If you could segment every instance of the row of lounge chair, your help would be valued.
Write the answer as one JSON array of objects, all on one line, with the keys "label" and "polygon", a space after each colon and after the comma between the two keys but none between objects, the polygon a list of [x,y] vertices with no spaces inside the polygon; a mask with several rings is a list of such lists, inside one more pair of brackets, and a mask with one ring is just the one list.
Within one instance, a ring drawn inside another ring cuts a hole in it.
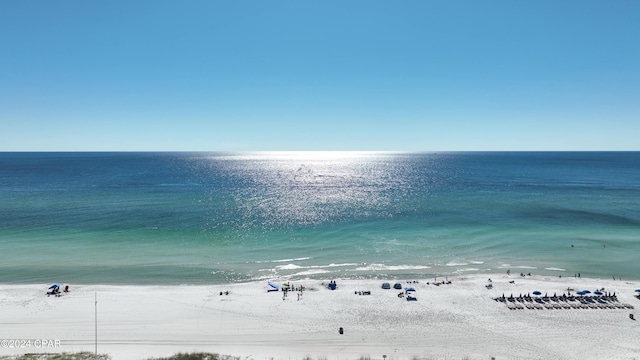
[{"label": "row of lounge chair", "polygon": [[507,298],[504,294],[500,297],[494,298],[494,301],[504,303],[511,310],[529,309],[534,310],[541,310],[546,309],[550,310],[561,309],[634,309],[633,305],[620,303],[615,294],[610,294],[598,296],[582,296],[568,295],[564,294],[560,296],[556,296],[532,297],[529,295],[521,295],[517,297],[511,295]]},{"label": "row of lounge chair", "polygon": [[600,304],[596,303],[592,304],[588,303],[567,303],[545,304],[542,305],[538,304],[524,303],[526,304],[508,303],[506,305],[508,309],[513,310],[522,310],[526,309],[535,310],[545,310],[543,309],[551,310],[558,309],[556,310],[571,309],[634,309],[633,305],[625,304]]}]

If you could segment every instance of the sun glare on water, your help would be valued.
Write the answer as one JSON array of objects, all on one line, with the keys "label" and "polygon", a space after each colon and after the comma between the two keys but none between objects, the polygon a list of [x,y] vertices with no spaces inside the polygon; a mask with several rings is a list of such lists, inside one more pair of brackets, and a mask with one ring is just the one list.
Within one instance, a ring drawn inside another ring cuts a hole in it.
[{"label": "sun glare on water", "polygon": [[211,160],[226,163],[224,168],[236,178],[253,185],[237,189],[238,206],[246,217],[246,221],[256,221],[267,227],[296,224],[301,225],[318,224],[347,218],[358,214],[362,217],[371,212],[384,213],[389,204],[389,189],[398,187],[393,182],[397,179],[394,158],[399,153],[364,151],[270,151],[262,152],[230,153],[216,156]]},{"label": "sun glare on water", "polygon": [[255,152],[246,152],[229,154],[222,157],[217,156],[216,159],[251,160],[293,161],[323,162],[324,161],[359,161],[373,158],[397,155],[398,152],[362,151],[257,151]]}]

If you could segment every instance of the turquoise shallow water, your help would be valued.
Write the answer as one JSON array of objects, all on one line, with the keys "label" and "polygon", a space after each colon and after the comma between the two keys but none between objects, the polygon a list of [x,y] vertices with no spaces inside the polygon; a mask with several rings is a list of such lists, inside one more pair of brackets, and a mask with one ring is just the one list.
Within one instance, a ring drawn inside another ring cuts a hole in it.
[{"label": "turquoise shallow water", "polygon": [[264,153],[0,153],[0,248],[4,257],[0,265],[0,283],[14,283],[209,284],[279,278],[418,278],[469,273],[522,272],[568,276],[622,277],[640,280],[640,152],[448,153],[268,152]]}]

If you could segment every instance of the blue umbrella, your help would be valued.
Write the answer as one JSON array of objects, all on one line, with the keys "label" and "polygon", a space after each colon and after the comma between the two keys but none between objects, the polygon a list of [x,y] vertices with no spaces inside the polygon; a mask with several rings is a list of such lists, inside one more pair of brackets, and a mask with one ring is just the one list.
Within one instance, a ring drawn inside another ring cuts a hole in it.
[{"label": "blue umbrella", "polygon": [[595,291],[594,294],[598,295],[602,295],[603,293],[599,291]]},{"label": "blue umbrella", "polygon": [[541,292],[536,290],[537,291],[533,291],[532,294],[537,295],[541,295]]},{"label": "blue umbrella", "polygon": [[53,284],[53,285],[48,288],[50,289],[55,289],[60,287],[60,284]]},{"label": "blue umbrella", "polygon": [[407,287],[406,286],[405,291],[409,292],[407,291],[417,291],[412,287]]},{"label": "blue umbrella", "polygon": [[587,294],[592,293],[588,290],[583,290],[582,292],[585,294]]},{"label": "blue umbrella", "polygon": [[636,289],[635,292],[639,292],[640,294],[640,289]]},{"label": "blue umbrella", "polygon": [[586,294],[585,291],[578,291],[580,292],[576,292],[576,294],[581,295],[585,295]]}]

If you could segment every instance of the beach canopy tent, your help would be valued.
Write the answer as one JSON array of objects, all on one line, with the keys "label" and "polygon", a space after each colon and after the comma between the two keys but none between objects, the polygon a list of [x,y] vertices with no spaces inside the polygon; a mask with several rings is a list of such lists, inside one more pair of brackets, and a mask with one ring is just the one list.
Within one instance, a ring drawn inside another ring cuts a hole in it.
[{"label": "beach canopy tent", "polygon": [[389,283],[387,282],[386,282],[382,284],[382,289],[390,289],[391,287]]},{"label": "beach canopy tent", "polygon": [[402,287],[401,283],[395,283],[394,285],[394,289],[398,289],[398,290],[402,289]]},{"label": "beach canopy tent", "polygon": [[406,287],[405,290],[405,292],[414,291],[416,291],[415,288],[411,287]]},{"label": "beach canopy tent", "polygon": [[537,291],[533,291],[532,294],[535,295],[541,295],[542,293],[541,292],[536,290]]}]

